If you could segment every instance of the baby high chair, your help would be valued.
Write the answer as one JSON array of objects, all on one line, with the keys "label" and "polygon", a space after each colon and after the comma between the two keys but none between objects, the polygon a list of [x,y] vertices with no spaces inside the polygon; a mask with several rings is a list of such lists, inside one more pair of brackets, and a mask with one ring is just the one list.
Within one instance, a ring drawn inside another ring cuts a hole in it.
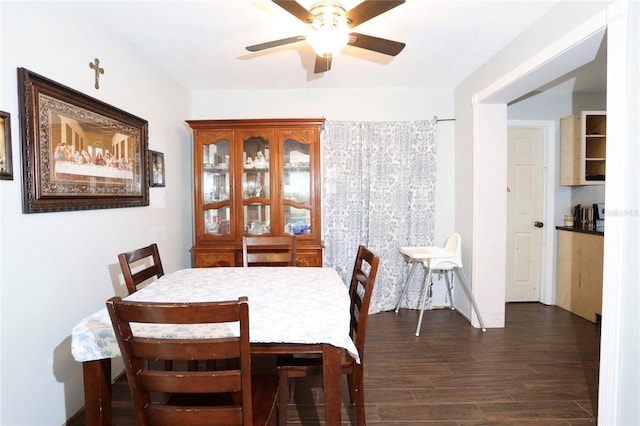
[{"label": "baby high chair", "polygon": [[454,309],[451,291],[452,281],[449,277],[450,272],[455,273],[467,297],[476,313],[483,332],[486,331],[483,320],[475,300],[468,286],[467,281],[462,268],[461,251],[461,239],[459,233],[453,233],[447,240],[444,247],[403,247],[399,250],[408,263],[412,263],[409,273],[406,279],[394,313],[398,313],[400,305],[406,294],[412,276],[416,267],[419,263],[423,264],[427,271],[421,290],[421,294],[422,298],[420,306],[420,313],[415,335],[419,336],[421,326],[427,298],[427,295],[431,293],[431,280],[433,271],[444,272],[448,295],[451,305],[451,309]]}]

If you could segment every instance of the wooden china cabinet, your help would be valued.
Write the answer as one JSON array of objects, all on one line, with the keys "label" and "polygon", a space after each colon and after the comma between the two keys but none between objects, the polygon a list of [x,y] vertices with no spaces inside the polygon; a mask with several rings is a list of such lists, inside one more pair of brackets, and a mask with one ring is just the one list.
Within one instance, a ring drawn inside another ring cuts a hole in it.
[{"label": "wooden china cabinet", "polygon": [[320,155],[320,133],[325,119],[249,119],[245,120],[187,120],[193,131],[194,155],[194,206],[195,244],[192,248],[193,267],[242,266],[242,235],[285,235],[292,234],[297,236],[297,266],[322,266]]}]

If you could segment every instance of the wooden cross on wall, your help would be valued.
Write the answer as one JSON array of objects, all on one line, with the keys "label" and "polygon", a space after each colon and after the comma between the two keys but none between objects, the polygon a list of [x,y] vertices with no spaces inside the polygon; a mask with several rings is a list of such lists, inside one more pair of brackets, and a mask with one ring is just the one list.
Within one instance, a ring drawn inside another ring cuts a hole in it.
[{"label": "wooden cross on wall", "polygon": [[99,76],[100,74],[104,74],[104,68],[101,68],[99,65],[100,62],[98,58],[94,58],[94,63],[89,63],[90,68],[95,70],[95,88],[99,90]]}]

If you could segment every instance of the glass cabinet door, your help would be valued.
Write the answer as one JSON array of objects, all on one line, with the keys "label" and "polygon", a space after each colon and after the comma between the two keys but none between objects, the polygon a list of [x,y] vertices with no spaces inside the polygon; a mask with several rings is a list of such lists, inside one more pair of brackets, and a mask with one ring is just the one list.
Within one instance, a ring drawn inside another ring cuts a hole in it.
[{"label": "glass cabinet door", "polygon": [[254,235],[271,234],[271,196],[270,135],[257,131],[242,136],[242,172],[243,228],[245,234]]},{"label": "glass cabinet door", "polygon": [[282,189],[284,221],[283,219],[283,232],[298,235],[308,234],[312,232],[311,226],[312,222],[311,211],[312,205],[311,200],[312,190],[310,160],[311,162],[309,139],[300,137],[298,141],[294,134],[283,139],[282,159],[283,169],[283,182]]},{"label": "glass cabinet door", "polygon": [[231,218],[230,187],[231,183],[230,174],[230,153],[231,141],[227,138],[219,138],[203,144],[202,149],[202,186],[201,191],[204,226],[204,233],[208,235],[217,236],[227,235],[231,233]]}]

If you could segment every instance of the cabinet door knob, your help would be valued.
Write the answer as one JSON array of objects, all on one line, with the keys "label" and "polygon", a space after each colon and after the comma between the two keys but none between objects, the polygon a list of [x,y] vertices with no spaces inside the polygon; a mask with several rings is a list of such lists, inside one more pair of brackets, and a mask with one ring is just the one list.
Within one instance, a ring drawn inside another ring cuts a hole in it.
[{"label": "cabinet door knob", "polygon": [[544,226],[543,222],[537,221],[535,223],[534,221],[534,226],[538,228],[542,228]]}]

